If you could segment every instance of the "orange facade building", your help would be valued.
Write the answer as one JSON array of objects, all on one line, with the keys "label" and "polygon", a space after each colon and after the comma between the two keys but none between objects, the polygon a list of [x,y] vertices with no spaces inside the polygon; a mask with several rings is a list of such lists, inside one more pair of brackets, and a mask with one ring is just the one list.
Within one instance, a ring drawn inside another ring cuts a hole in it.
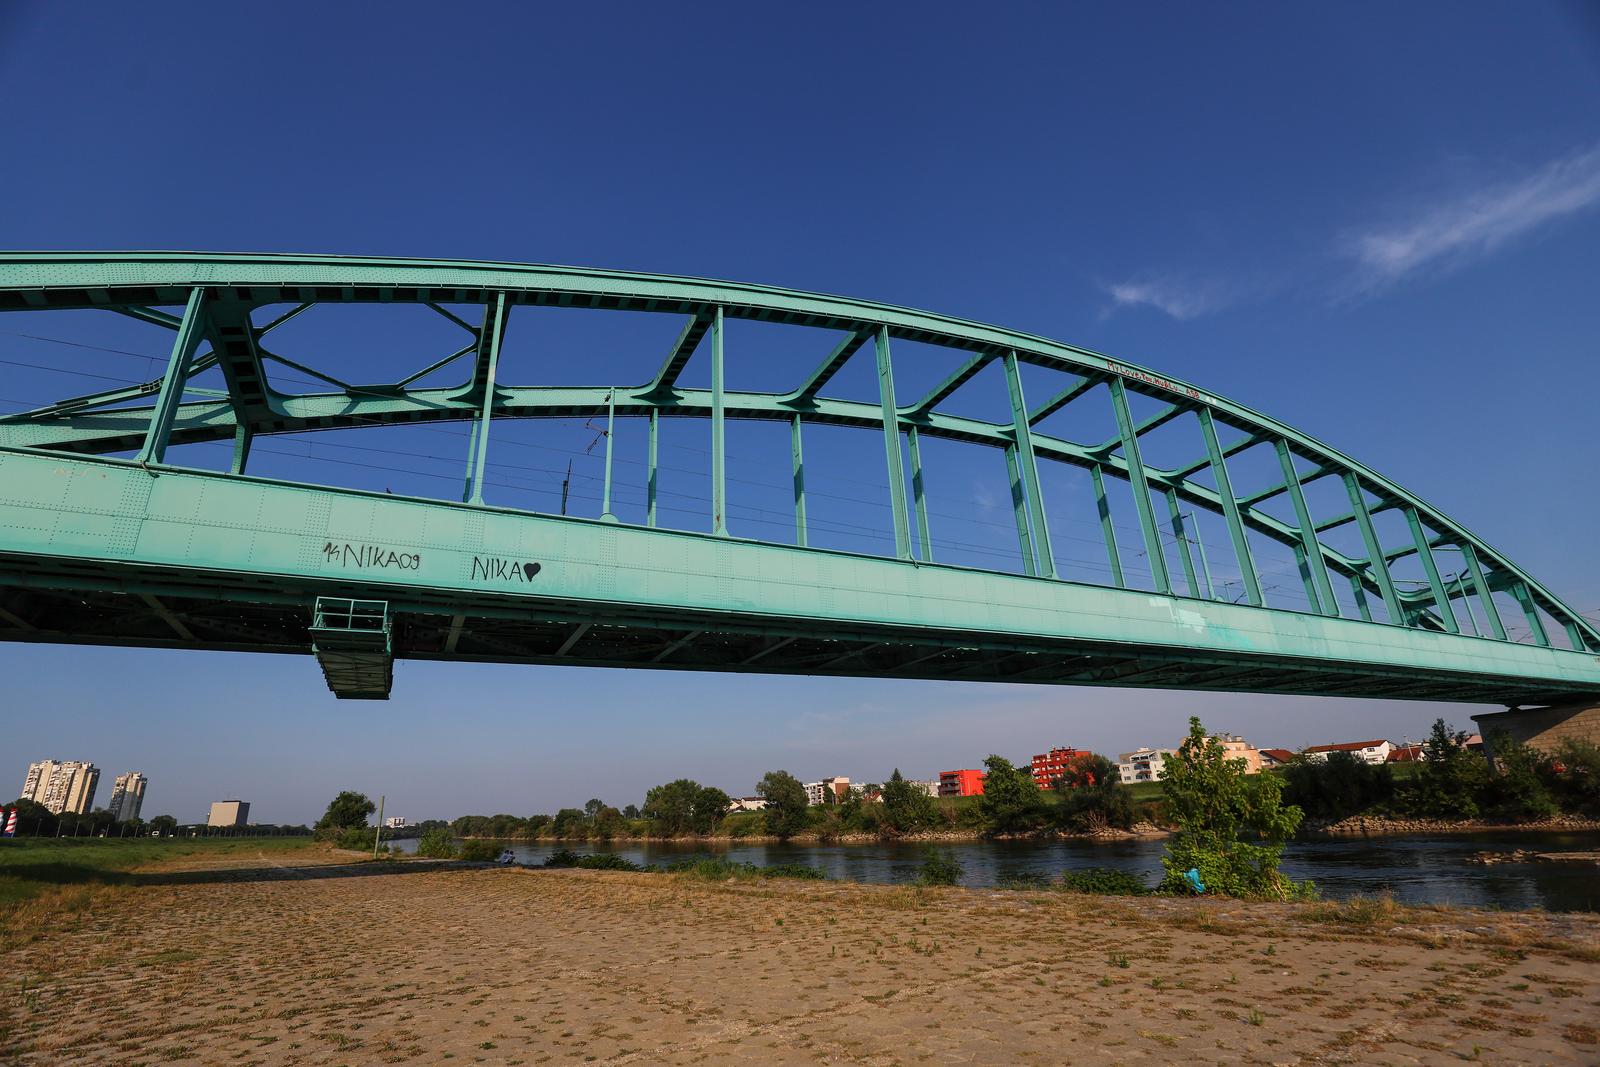
[{"label": "orange facade building", "polygon": [[963,769],[951,771],[940,772],[938,791],[939,797],[982,795],[985,772],[977,769]]}]

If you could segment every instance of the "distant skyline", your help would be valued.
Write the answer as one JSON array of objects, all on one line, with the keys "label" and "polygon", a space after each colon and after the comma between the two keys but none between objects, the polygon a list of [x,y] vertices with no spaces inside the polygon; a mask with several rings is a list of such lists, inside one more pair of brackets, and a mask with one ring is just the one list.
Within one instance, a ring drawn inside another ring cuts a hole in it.
[{"label": "distant skyline", "polygon": [[[1430,3],[1312,8],[1271,4],[1102,6],[813,5],[805,12],[727,5],[606,10],[487,5],[464,14],[420,5],[239,8],[191,3],[84,11],[27,2],[0,5],[0,96],[12,101],[0,195],[13,207],[1,242],[11,249],[176,248],[320,252],[568,263],[748,280],[919,307],[1059,338],[1189,380],[1312,434],[1413,490],[1524,566],[1580,612],[1600,613],[1595,397],[1600,394],[1600,37],[1592,4]],[[13,776],[51,754],[150,775],[144,813],[201,821],[215,799],[241,797],[261,822],[313,822],[339,789],[360,789],[408,819],[639,802],[649,786],[684,775],[744,795],[766,769],[876,781],[897,767],[913,778],[1066,745],[1115,753],[1179,740],[1188,714],[1268,748],[1423,733],[1437,715],[1469,728],[1469,706],[1145,691],[400,662],[388,703],[333,702],[311,658],[0,643]],[[120,321],[45,341],[0,318],[0,412],[149,376],[160,331]],[[377,444],[415,459],[350,452],[361,440],[262,443],[261,473],[446,495],[458,484],[457,437],[397,431]],[[579,348],[570,322],[528,315],[517,365],[547,381],[624,381],[661,357],[656,323],[638,322]],[[577,507],[594,507],[592,429],[507,427],[495,489],[512,505],[549,509],[570,460]],[[841,444],[819,444],[818,511],[843,546],[871,544],[876,477]],[[985,484],[954,462],[929,462],[937,535],[980,560],[999,543]],[[328,315],[338,341],[312,353],[364,374],[431,352],[433,327],[401,327],[382,343]],[[747,536],[777,536],[752,430],[730,459],[732,504]],[[730,350],[730,383],[789,373],[810,353],[768,347],[753,329]],[[1072,538],[1087,517],[1057,504],[1066,564],[1092,568],[1097,552]],[[618,429],[621,506],[634,508],[639,437]],[[676,506],[702,514],[704,485],[673,470]],[[673,442],[688,469],[704,442],[686,435]],[[861,389],[871,369],[853,365],[840,382]]]}]

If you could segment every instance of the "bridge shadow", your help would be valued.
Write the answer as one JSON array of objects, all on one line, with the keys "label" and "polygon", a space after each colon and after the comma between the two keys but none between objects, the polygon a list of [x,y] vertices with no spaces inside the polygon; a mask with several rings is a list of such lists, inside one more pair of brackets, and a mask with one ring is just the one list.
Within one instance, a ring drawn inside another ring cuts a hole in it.
[{"label": "bridge shadow", "polygon": [[419,860],[403,862],[364,862],[294,867],[274,865],[143,872],[116,871],[82,864],[56,862],[34,864],[0,869],[0,876],[10,880],[58,886],[83,885],[120,886],[170,886],[249,882],[287,882],[418,874],[445,871],[469,871],[487,867],[493,864]]}]

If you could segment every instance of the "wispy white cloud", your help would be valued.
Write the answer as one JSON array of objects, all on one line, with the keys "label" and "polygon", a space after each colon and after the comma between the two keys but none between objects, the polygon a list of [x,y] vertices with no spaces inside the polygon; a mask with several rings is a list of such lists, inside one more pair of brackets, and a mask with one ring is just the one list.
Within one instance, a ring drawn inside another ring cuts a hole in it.
[{"label": "wispy white cloud", "polygon": [[1594,148],[1549,163],[1514,180],[1504,180],[1455,196],[1420,211],[1410,219],[1353,232],[1342,241],[1341,251],[1356,262],[1353,288],[1361,292],[1377,288],[1424,269],[1444,269],[1490,253],[1507,242],[1547,224],[1600,204],[1600,148]]},{"label": "wispy white cloud", "polygon": [[1112,301],[1105,314],[1124,308],[1146,306],[1155,309],[1175,319],[1186,320],[1222,309],[1232,301],[1226,288],[1218,283],[1199,281],[1172,276],[1145,276],[1118,283],[1101,285]]}]

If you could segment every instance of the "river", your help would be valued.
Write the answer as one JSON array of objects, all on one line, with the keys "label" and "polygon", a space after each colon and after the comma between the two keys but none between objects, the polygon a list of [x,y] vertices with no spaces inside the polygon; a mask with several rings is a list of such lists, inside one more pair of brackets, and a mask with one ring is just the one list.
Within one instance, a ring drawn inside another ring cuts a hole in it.
[{"label": "river", "polygon": [[[1590,863],[1517,862],[1485,866],[1466,862],[1475,852],[1523,849],[1547,852],[1600,850],[1600,833],[1491,832],[1455,835],[1322,839],[1292,842],[1286,849],[1282,871],[1295,880],[1312,879],[1326,899],[1389,891],[1398,901],[1557,911],[1600,911],[1600,866]],[[758,865],[796,863],[819,868],[831,878],[874,883],[910,883],[918,877],[923,845],[882,843],[840,845],[622,842],[562,845],[512,842],[510,846],[520,864],[539,864],[560,847],[579,852],[612,852],[641,864],[665,864],[684,857],[713,855]],[[963,884],[976,887],[993,886],[1016,877],[1054,877],[1067,870],[1106,867],[1133,872],[1152,884],[1161,876],[1162,838],[1130,841],[970,842],[947,845],[964,867]],[[415,839],[393,842],[404,851],[415,851]]]}]

